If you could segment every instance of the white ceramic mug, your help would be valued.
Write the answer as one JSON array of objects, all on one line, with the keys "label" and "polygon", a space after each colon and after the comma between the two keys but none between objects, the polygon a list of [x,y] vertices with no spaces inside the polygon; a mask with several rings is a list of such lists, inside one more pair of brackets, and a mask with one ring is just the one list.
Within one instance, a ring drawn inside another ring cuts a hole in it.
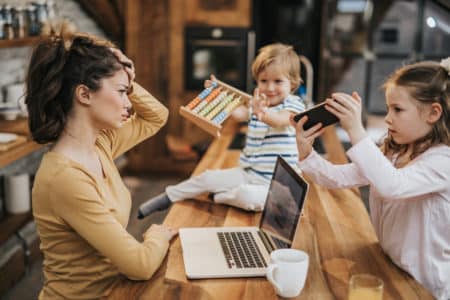
[{"label": "white ceramic mug", "polygon": [[304,286],[307,274],[309,262],[309,255],[303,251],[295,249],[278,249],[270,253],[271,261],[267,269],[266,277],[271,282],[275,289],[277,294],[282,297],[295,297],[299,295]]}]

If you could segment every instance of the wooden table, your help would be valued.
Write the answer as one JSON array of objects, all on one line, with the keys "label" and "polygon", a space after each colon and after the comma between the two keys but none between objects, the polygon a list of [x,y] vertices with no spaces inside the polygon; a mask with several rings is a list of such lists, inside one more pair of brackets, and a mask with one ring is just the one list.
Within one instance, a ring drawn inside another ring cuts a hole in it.
[{"label": "wooden table", "polygon": [[[383,252],[379,244],[365,207],[356,190],[327,190],[311,182],[303,217],[298,226],[292,248],[302,249],[310,255],[310,262],[308,274],[304,289],[296,299],[346,299],[349,278],[353,273],[370,273],[382,278],[385,284],[383,300],[392,299],[433,299],[430,293],[409,275],[395,266]],[[265,278],[188,280],[185,275],[180,242],[178,238],[171,244],[169,254],[162,266],[151,280],[142,282],[134,282],[124,279],[113,289],[110,299],[269,299],[279,299],[273,288]],[[173,205],[164,222],[167,226],[176,227],[211,226],[257,226],[261,215],[203,201],[188,200]],[[194,176],[208,168],[225,168],[238,165],[239,151],[227,149],[237,129],[233,124],[224,128],[221,137],[213,142],[194,172]],[[339,162],[346,160],[342,147],[336,137],[333,127],[329,127],[324,136],[324,144],[329,153],[330,161]]]}]

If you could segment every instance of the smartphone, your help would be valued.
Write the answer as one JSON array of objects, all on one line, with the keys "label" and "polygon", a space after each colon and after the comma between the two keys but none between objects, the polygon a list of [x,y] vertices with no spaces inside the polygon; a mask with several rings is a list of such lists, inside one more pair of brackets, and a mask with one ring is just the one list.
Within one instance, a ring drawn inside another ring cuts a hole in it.
[{"label": "smartphone", "polygon": [[335,115],[328,111],[325,107],[325,101],[309,109],[294,116],[294,121],[297,122],[304,116],[308,116],[308,120],[306,122],[303,126],[304,130],[306,130],[312,127],[318,123],[322,123],[322,127],[328,126],[338,122],[339,120]]}]

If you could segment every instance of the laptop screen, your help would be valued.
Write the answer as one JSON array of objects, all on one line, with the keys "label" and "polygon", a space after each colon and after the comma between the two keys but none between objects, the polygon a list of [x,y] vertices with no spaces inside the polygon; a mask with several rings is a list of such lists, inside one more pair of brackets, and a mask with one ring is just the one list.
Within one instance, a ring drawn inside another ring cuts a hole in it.
[{"label": "laptop screen", "polygon": [[284,238],[292,242],[303,206],[307,191],[307,184],[287,162],[279,156],[276,164],[274,173],[271,182],[265,206],[261,220],[260,228],[267,232],[272,233],[276,236]]}]

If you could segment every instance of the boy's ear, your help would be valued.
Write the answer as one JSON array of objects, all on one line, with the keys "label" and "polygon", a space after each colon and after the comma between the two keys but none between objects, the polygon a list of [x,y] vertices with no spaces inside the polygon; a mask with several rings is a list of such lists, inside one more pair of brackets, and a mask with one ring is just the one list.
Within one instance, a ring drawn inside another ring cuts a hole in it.
[{"label": "boy's ear", "polygon": [[83,105],[90,105],[91,103],[90,91],[88,87],[82,84],[79,84],[75,89],[74,95],[76,100]]},{"label": "boy's ear", "polygon": [[442,114],[442,107],[440,103],[436,103],[436,102],[431,104],[430,109],[427,116],[426,121],[431,124],[433,124],[439,120]]}]

